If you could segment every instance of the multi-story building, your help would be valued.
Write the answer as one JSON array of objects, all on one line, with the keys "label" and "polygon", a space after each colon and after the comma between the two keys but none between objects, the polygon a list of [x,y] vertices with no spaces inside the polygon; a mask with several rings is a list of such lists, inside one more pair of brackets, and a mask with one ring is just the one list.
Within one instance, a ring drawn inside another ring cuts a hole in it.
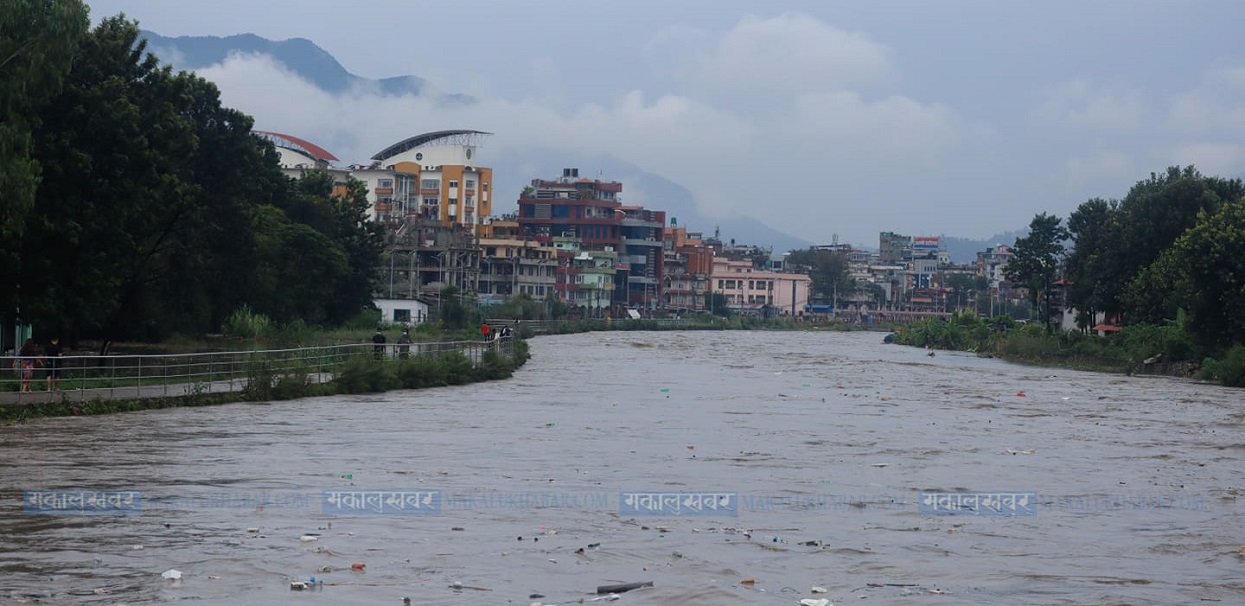
[{"label": "multi-story building", "polygon": [[491,220],[491,197],[492,169],[476,165],[478,147],[489,133],[471,130],[447,130],[418,135],[393,144],[372,157],[373,163],[369,165],[354,164],[346,168],[335,167],[336,157],[322,148],[302,139],[285,134],[261,131],[255,133],[276,145],[283,172],[294,178],[309,170],[325,170],[334,177],[334,194],[344,194],[348,179],[353,178],[363,183],[369,204],[369,218],[375,221],[400,223],[409,215],[437,221],[446,226],[464,225],[476,233]]},{"label": "multi-story building", "polygon": [[809,293],[812,282],[807,274],[781,273],[756,269],[751,261],[714,258],[710,289],[724,296],[728,307],[737,311],[759,313],[767,306],[776,314],[797,316],[802,315],[809,304]]},{"label": "multi-story building", "polygon": [[897,265],[905,263],[911,259],[912,249],[912,241],[911,237],[888,232],[881,232],[879,238],[879,260],[881,265]]},{"label": "multi-story building", "polygon": [[686,228],[673,225],[665,230],[663,294],[663,302],[666,308],[677,310],[705,310],[707,301],[706,296],[709,291],[709,277],[711,273],[715,250],[705,242],[701,233],[695,232],[688,232]]},{"label": "multi-story building", "polygon": [[556,273],[558,262],[555,248],[532,241],[525,241],[509,238],[481,238],[477,241],[482,253],[478,282],[476,287],[480,302],[491,304],[500,303],[511,296],[523,294],[535,300],[554,298],[557,278]]},{"label": "multi-story building", "polygon": [[575,315],[580,317],[599,318],[611,317],[619,262],[619,254],[608,246],[603,250],[590,251],[581,249],[582,243],[577,237],[559,236],[554,238],[554,244],[559,256],[558,279],[557,288],[562,300],[570,307]]},{"label": "multi-story building", "polygon": [[[360,172],[370,194],[375,196],[374,204],[387,206],[393,214],[416,215],[435,220],[446,226],[463,225],[477,233],[480,225],[489,223],[492,212],[491,199],[492,169],[478,165],[477,151],[482,142],[490,133],[472,130],[447,130],[427,133],[408,138],[389,146],[372,157],[374,164],[366,170],[382,171],[379,175]],[[387,170],[392,176],[383,176]]]},{"label": "multi-story building", "polygon": [[661,300],[665,212],[649,211],[640,206],[624,206],[620,203],[621,183],[580,178],[577,168],[566,168],[560,178],[552,180],[534,179],[520,196],[518,219],[521,237],[544,243],[552,243],[555,238],[575,238],[584,251],[616,251],[618,258],[613,294],[615,302],[626,306],[655,308]]},{"label": "multi-story building", "polygon": [[662,278],[664,271],[664,238],[665,212],[647,210],[639,206],[623,206],[621,219],[620,265],[628,267],[623,275],[626,286],[625,300],[630,306],[653,310],[662,303]]}]

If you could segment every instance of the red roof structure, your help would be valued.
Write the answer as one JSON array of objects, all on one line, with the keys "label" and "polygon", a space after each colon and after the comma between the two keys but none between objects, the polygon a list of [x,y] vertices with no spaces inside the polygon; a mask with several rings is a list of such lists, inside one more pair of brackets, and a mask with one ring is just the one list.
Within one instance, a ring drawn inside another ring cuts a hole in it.
[{"label": "red roof structure", "polygon": [[316,160],[326,162],[337,162],[339,159],[324,149],[303,139],[280,133],[264,131],[252,131],[256,134],[268,139],[278,146],[288,148],[305,154]]}]

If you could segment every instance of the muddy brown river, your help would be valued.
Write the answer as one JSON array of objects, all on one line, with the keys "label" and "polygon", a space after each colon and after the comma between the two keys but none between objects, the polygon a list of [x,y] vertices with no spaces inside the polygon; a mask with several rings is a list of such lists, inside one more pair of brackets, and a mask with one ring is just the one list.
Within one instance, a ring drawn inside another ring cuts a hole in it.
[{"label": "muddy brown river", "polygon": [[1169,378],[1119,376],[1027,367],[972,356],[882,344],[881,333],[727,332],[599,333],[535,338],[532,361],[508,381],[429,390],[35,421],[0,428],[0,604],[381,604],[566,604],[589,603],[602,585],[652,581],[652,587],[620,594],[617,604],[792,604],[825,598],[834,604],[1245,604],[1245,399],[1243,391]]}]

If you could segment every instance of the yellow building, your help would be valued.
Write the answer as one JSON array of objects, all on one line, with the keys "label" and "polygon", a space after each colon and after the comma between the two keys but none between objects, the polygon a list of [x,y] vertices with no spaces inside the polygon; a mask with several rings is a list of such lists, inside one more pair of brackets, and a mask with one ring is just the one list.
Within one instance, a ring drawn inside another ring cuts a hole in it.
[{"label": "yellow building", "polygon": [[376,191],[378,207],[383,204],[390,213],[414,214],[439,221],[445,226],[462,225],[479,234],[480,227],[488,223],[492,214],[492,168],[478,166],[477,150],[489,133],[471,130],[447,130],[421,134],[393,144],[372,157],[374,169],[393,172],[392,180],[368,184],[369,192]]}]

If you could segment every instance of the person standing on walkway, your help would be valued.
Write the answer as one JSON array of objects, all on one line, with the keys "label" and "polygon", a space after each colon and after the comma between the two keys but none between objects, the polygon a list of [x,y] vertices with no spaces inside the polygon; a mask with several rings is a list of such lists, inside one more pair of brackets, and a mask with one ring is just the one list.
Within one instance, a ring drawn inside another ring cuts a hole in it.
[{"label": "person standing on walkway", "polygon": [[481,325],[480,331],[484,342],[488,342],[490,340],[491,326],[486,322]]},{"label": "person standing on walkway", "polygon": [[381,327],[378,327],[372,338],[374,358],[378,360],[384,357],[386,338],[382,331]]},{"label": "person standing on walkway", "polygon": [[409,328],[404,328],[401,335],[397,341],[398,345],[399,357],[405,359],[409,357],[409,353],[410,345],[413,341],[409,334]]},{"label": "person standing on walkway", "polygon": [[51,337],[49,345],[44,349],[45,364],[47,371],[46,382],[47,380],[46,390],[50,392],[54,390],[59,391],[60,389],[61,368],[63,352],[58,337]]},{"label": "person standing on walkway", "polygon": [[21,381],[21,392],[26,393],[31,393],[30,383],[33,376],[35,363],[38,363],[38,349],[33,339],[27,339],[19,352],[19,356],[15,363],[18,368]]}]

